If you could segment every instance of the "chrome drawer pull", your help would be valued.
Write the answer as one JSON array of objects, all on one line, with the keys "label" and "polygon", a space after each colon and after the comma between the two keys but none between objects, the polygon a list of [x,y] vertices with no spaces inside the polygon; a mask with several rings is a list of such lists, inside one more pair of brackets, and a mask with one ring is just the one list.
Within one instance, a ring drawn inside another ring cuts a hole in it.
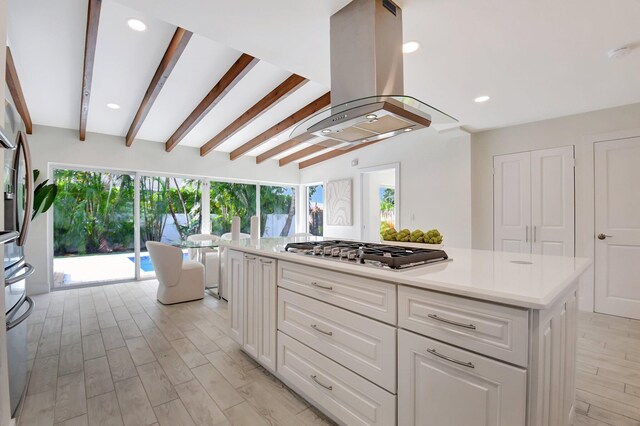
[{"label": "chrome drawer pull", "polygon": [[248,260],[256,260],[256,257],[252,257],[244,255],[246,256],[244,257]]},{"label": "chrome drawer pull", "polygon": [[315,382],[319,385],[328,390],[332,390],[332,386],[330,385],[326,385],[322,383],[318,380],[316,375],[310,375],[310,376],[314,381]]},{"label": "chrome drawer pull", "polygon": [[264,264],[271,264],[272,262],[272,260],[268,260],[260,259],[260,262]]},{"label": "chrome drawer pull", "polygon": [[315,324],[311,324],[310,327],[326,335],[332,336],[333,333],[331,331],[327,331],[323,330],[320,328]]},{"label": "chrome drawer pull", "polygon": [[470,368],[475,368],[474,364],[470,362],[466,362],[460,361],[437,352],[436,349],[427,349],[427,352],[438,357],[446,360],[453,363]]},{"label": "chrome drawer pull", "polygon": [[333,290],[333,287],[331,286],[325,286],[318,283],[314,281],[310,284],[316,287],[328,290]]},{"label": "chrome drawer pull", "polygon": [[469,329],[475,330],[476,326],[473,324],[466,324],[457,322],[443,318],[440,317],[434,314],[428,314],[429,318],[449,324]]}]

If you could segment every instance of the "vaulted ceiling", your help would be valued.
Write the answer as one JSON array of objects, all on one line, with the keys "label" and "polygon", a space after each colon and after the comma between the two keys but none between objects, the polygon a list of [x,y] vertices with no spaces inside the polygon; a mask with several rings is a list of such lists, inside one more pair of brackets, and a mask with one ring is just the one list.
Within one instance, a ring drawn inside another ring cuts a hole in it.
[{"label": "vaulted ceiling", "polygon": [[[199,147],[203,156],[212,150],[230,153],[230,161],[243,155],[255,157],[257,163],[276,158],[282,166],[295,162],[304,167],[333,156],[345,147],[330,141],[288,140],[293,125],[329,101],[329,17],[351,0],[238,0],[230,1],[206,0],[9,0],[9,41],[16,71],[34,124],[80,129],[80,120],[88,3],[101,3],[85,130],[119,136],[136,135],[127,142],[135,147],[135,139],[162,142],[169,151],[177,146]],[[422,49],[405,57],[405,92],[458,118],[469,130],[479,130],[640,102],[640,0],[620,0],[613,5],[597,0],[514,2],[510,0],[402,0],[405,40],[419,40]],[[616,60],[608,59],[607,50],[626,45],[636,48],[626,57]],[[132,31],[125,23],[134,17],[148,24],[145,32]],[[234,75],[234,66],[245,54],[256,59]],[[492,100],[476,105],[474,97],[487,94]],[[119,110],[106,107],[109,102],[120,105]],[[175,40],[181,27],[186,38]]]}]

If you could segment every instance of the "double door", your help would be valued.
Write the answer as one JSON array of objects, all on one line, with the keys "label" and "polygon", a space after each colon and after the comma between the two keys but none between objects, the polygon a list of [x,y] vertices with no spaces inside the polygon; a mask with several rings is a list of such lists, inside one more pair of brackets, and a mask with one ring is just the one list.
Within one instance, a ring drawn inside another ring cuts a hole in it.
[{"label": "double door", "polygon": [[230,319],[231,337],[264,366],[275,372],[276,366],[276,331],[277,323],[276,312],[277,300],[276,271],[276,263],[274,259],[228,250],[228,270]]},{"label": "double door", "polygon": [[503,155],[494,157],[494,250],[510,252],[573,256],[574,250],[575,201],[574,196],[574,146],[557,148]]}]

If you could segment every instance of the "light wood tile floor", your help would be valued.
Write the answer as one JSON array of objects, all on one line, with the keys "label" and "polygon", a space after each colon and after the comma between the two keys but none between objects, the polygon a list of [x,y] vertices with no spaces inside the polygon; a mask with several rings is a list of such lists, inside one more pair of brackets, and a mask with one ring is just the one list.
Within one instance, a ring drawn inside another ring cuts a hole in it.
[{"label": "light wood tile floor", "polygon": [[593,313],[580,313],[578,340],[576,391],[576,409],[575,426],[640,426],[640,321]]},{"label": "light wood tile floor", "polygon": [[203,300],[168,306],[162,305],[155,300],[157,281],[144,281],[80,289],[64,290],[34,297],[35,308],[28,321],[28,338],[30,379],[19,425],[249,425],[327,425],[332,423],[243,353],[227,335],[227,303],[207,295]]},{"label": "light wood tile floor", "polygon": [[[243,353],[227,335],[227,304],[207,295],[204,300],[169,306],[160,305],[155,299],[157,281],[145,281],[81,289],[65,290],[35,297],[35,309],[28,321],[30,381],[19,425],[261,425],[324,425],[332,423]],[[640,322],[606,315],[581,313],[579,326],[576,416],[574,426],[640,426]]]}]

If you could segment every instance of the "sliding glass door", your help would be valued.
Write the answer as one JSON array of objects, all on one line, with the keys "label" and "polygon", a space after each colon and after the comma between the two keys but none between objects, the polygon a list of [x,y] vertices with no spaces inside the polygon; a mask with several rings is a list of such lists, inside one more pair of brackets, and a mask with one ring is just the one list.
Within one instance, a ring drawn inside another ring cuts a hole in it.
[{"label": "sliding glass door", "polygon": [[82,170],[54,166],[52,170],[53,179],[59,190],[53,206],[53,288],[130,280],[156,277],[146,246],[147,241],[158,241],[169,244],[184,240],[191,235],[205,232],[220,236],[231,231],[231,221],[234,216],[241,217],[241,233],[250,234],[250,217],[259,215],[262,237],[293,235],[296,231],[296,187],[209,181],[204,178],[191,178],[151,175],[143,173],[101,170]]},{"label": "sliding glass door", "polygon": [[233,216],[240,216],[242,233],[250,233],[250,217],[256,215],[256,184],[247,184],[210,181],[210,203],[211,225],[211,233],[220,236],[231,231],[231,221]]},{"label": "sliding glass door", "polygon": [[53,179],[58,188],[58,193],[53,206],[53,240],[54,248],[53,271],[53,287],[131,279],[135,278],[134,247],[134,175],[125,173],[116,173],[97,171],[83,171],[64,169],[54,169]]},{"label": "sliding glass door", "polygon": [[140,277],[145,278],[156,276],[146,248],[146,241],[158,241],[170,244],[172,242],[184,240],[190,235],[200,233],[202,221],[201,207],[202,189],[202,180],[196,179],[186,179],[173,177],[139,176],[140,192]]},{"label": "sliding glass door", "polygon": [[291,236],[296,232],[295,215],[295,187],[272,186],[260,185],[260,214],[261,236],[266,237]]}]

